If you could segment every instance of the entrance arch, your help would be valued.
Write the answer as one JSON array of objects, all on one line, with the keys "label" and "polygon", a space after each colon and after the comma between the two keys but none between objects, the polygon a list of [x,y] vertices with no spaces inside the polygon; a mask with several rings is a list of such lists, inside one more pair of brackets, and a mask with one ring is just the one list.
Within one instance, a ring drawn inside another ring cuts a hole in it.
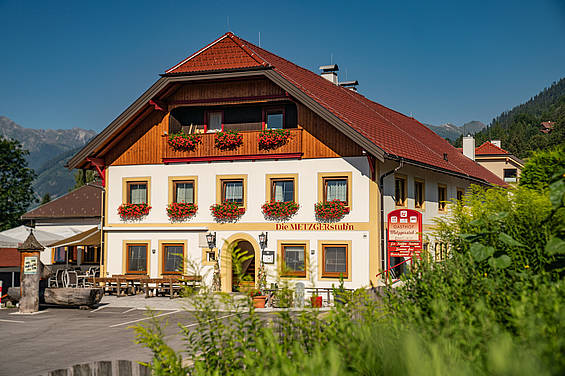
[{"label": "entrance arch", "polygon": [[224,241],[224,243],[221,249],[221,260],[220,258],[221,270],[220,274],[221,280],[221,291],[228,292],[232,292],[232,259],[229,250],[230,244],[235,243],[242,242],[245,249],[254,254],[255,267],[253,273],[253,280],[256,281],[257,279],[258,266],[260,261],[260,248],[258,243],[251,235],[244,233],[237,233],[232,235]]}]

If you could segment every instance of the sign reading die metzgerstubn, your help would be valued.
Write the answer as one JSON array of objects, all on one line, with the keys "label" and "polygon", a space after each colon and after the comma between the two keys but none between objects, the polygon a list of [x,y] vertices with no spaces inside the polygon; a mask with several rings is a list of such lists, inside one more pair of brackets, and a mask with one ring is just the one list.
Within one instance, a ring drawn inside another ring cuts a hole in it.
[{"label": "sign reading die metzgerstubn", "polygon": [[389,257],[406,257],[419,256],[422,250],[422,214],[416,210],[408,209],[399,209],[393,211],[388,214],[388,243],[387,245]]}]

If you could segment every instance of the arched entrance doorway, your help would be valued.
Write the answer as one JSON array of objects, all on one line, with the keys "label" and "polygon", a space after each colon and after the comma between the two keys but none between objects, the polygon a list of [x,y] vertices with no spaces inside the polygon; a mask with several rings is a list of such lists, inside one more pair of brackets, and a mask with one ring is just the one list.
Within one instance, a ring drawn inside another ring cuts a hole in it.
[{"label": "arched entrance doorway", "polygon": [[255,287],[255,251],[251,243],[245,240],[241,240],[237,242],[232,259],[232,291],[240,291],[245,288]]},{"label": "arched entrance doorway", "polygon": [[242,270],[245,270],[243,275],[246,276],[247,281],[244,281],[243,285],[247,285],[254,286],[257,276],[257,268],[260,257],[260,247],[255,238],[248,234],[244,233],[237,233],[230,236],[224,243],[221,250],[220,270],[221,282],[221,291],[227,292],[231,292],[234,285],[239,289],[242,284],[236,280],[232,266],[232,250],[239,249],[250,257],[242,264]]}]

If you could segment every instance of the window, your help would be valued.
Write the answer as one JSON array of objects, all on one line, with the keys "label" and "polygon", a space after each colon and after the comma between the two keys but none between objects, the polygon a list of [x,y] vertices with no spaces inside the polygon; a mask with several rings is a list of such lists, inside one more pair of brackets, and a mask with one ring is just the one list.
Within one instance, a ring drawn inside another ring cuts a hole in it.
[{"label": "window", "polygon": [[164,244],[163,247],[163,274],[172,273],[183,273],[184,248],[184,244]]},{"label": "window", "polygon": [[284,128],[284,111],[282,110],[271,110],[266,112],[265,121],[265,128],[270,129],[280,129]]},{"label": "window", "polygon": [[407,195],[406,188],[406,178],[396,176],[395,179],[395,202],[396,206],[406,206],[406,199]]},{"label": "window", "polygon": [[210,132],[217,132],[222,130],[223,117],[223,113],[220,111],[216,111],[218,112],[208,112],[207,115],[208,115],[207,120],[208,118],[207,125],[207,131]]},{"label": "window", "polygon": [[348,204],[348,179],[344,177],[337,177],[335,178],[324,178],[324,201],[327,202],[335,200],[339,200]]},{"label": "window", "polygon": [[132,182],[127,182],[127,202],[133,204],[148,203],[147,196],[148,198],[147,191],[147,182],[142,181]]},{"label": "window", "polygon": [[464,193],[465,195],[465,190],[461,188],[457,188],[457,201],[462,201],[463,199]]},{"label": "window", "polygon": [[305,258],[306,260],[306,246],[298,244],[292,244],[287,245],[282,245],[282,258],[284,265],[282,272],[283,275],[287,276],[306,277]]},{"label": "window", "polygon": [[83,258],[82,262],[84,263],[88,263],[93,264],[99,263],[100,259],[100,247],[88,246],[83,248]]},{"label": "window", "polygon": [[127,273],[147,274],[147,244],[127,244]]},{"label": "window", "polygon": [[241,206],[245,205],[244,204],[244,184],[243,179],[239,179],[235,180],[222,180],[222,202],[234,202]]},{"label": "window", "polygon": [[415,207],[416,208],[424,209],[425,197],[425,190],[424,181],[420,180],[415,180],[414,185]]},{"label": "window", "polygon": [[507,182],[516,182],[517,180],[517,170],[516,168],[512,168],[510,169],[504,169],[503,171],[504,181]]},{"label": "window", "polygon": [[346,245],[331,244],[331,245],[322,245],[322,257],[323,261],[322,277],[332,277],[339,278],[341,274],[344,278],[348,278],[348,246]]},{"label": "window", "polygon": [[294,192],[294,179],[272,179],[271,199],[272,202],[291,202],[295,201]]},{"label": "window", "polygon": [[447,206],[447,189],[445,185],[438,185],[438,209],[441,213],[441,211],[445,211]]},{"label": "window", "polygon": [[173,199],[175,203],[195,203],[194,196],[194,181],[173,181],[174,189],[174,197]]},{"label": "window", "polygon": [[58,247],[54,249],[53,254],[53,262],[56,263],[64,263],[66,260],[66,247]]}]

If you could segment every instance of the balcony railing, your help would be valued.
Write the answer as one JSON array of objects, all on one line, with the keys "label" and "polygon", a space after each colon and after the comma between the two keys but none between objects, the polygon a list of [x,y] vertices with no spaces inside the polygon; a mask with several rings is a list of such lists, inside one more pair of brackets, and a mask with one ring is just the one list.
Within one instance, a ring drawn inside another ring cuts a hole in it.
[{"label": "balcony railing", "polygon": [[206,133],[202,134],[202,143],[193,151],[175,151],[168,145],[166,136],[161,140],[164,144],[163,162],[166,163],[200,161],[225,160],[266,159],[293,158],[300,158],[302,154],[302,129],[288,129],[290,132],[290,137],[286,144],[274,149],[264,150],[259,149],[258,137],[261,131],[243,131],[239,133],[243,136],[243,144],[234,150],[222,150],[215,147],[215,133]]}]

